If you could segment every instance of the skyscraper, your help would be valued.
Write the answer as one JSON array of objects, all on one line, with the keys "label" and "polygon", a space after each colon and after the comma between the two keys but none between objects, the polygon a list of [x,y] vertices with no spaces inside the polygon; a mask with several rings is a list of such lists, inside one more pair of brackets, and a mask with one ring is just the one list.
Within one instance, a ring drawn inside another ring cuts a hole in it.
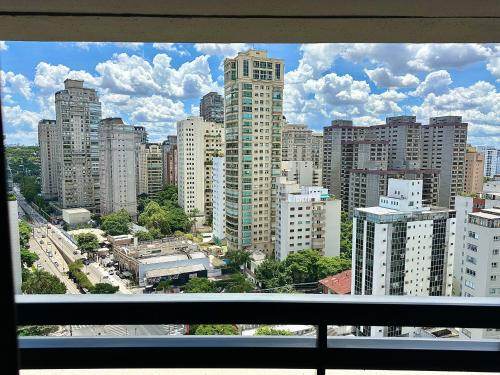
[{"label": "skyscraper", "polygon": [[95,212],[99,210],[100,205],[99,182],[99,152],[98,137],[99,123],[101,119],[101,104],[94,89],[86,88],[83,81],[67,79],[64,81],[65,89],[55,93],[56,122],[58,142],[57,151],[57,164],[59,180],[58,195],[61,208],[82,207]]},{"label": "skyscraper", "polygon": [[230,249],[261,250],[271,254],[274,248],[276,193],[276,179],[281,175],[281,129],[283,118],[283,105],[284,67],[283,60],[268,57],[266,51],[251,50],[237,54],[235,58],[225,59],[224,66],[226,151],[226,236]]},{"label": "skyscraper", "polygon": [[124,208],[134,219],[137,215],[136,184],[136,173],[135,169],[136,161],[136,151],[134,127],[129,125],[124,124],[121,118],[107,118],[100,121],[99,134],[100,158],[100,210],[101,214],[105,214],[118,211]]},{"label": "skyscraper", "polygon": [[303,161],[312,161],[312,152],[313,134],[312,130],[308,129],[307,125],[297,124],[284,124],[282,131],[282,160],[286,161],[290,160]]},{"label": "skyscraper", "polygon": [[[378,207],[360,208],[355,209],[353,222],[352,271],[352,294],[366,295],[450,296],[452,292],[453,256],[455,248],[455,238],[456,226],[455,211],[450,209],[425,207],[422,203],[422,180],[413,180],[389,179],[387,196],[381,196]],[[376,336],[397,336],[410,332],[412,328],[396,327],[358,327],[358,334]]]},{"label": "skyscraper", "polygon": [[169,135],[162,145],[163,157],[163,185],[177,185],[178,165],[178,156],[177,135]]},{"label": "skyscraper", "polygon": [[484,154],[484,176],[486,177],[493,178],[496,174],[500,174],[500,151],[496,147],[490,146],[480,146],[476,148],[480,153]]},{"label": "skyscraper", "polygon": [[138,182],[139,189],[138,194],[153,194],[162,190],[163,186],[163,162],[161,145],[154,143],[140,143],[138,147],[138,168],[139,184]]},{"label": "skyscraper", "polygon": [[224,123],[224,104],[223,99],[221,95],[215,92],[210,92],[202,97],[200,101],[200,115],[205,121],[209,122]]},{"label": "skyscraper", "polygon": [[59,179],[57,167],[57,140],[58,142],[56,121],[44,119],[38,122],[38,141],[40,149],[41,175],[41,193],[44,199],[54,199],[58,197],[58,191]]},{"label": "skyscraper", "polygon": [[465,172],[464,187],[463,191],[466,193],[477,193],[483,191],[484,164],[484,154],[477,152],[476,148],[468,145],[466,150],[465,167]]},{"label": "skyscraper", "polygon": [[225,166],[225,156],[217,156],[212,159],[213,163],[212,170],[212,213],[213,217],[212,221],[213,233],[213,237],[221,240],[225,238]]},{"label": "skyscraper", "polygon": [[203,121],[203,118],[192,116],[184,120],[177,122],[178,160],[178,193],[179,205],[189,214],[195,210],[201,221],[212,216],[212,158],[222,152],[224,140],[223,124]]}]

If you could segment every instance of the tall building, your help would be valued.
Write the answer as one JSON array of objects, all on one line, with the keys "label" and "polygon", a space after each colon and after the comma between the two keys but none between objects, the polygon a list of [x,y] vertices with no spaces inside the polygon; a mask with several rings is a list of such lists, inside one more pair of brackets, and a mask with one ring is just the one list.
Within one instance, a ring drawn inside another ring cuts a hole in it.
[{"label": "tall building", "polygon": [[484,176],[486,177],[493,178],[495,175],[500,174],[500,150],[494,147],[490,146],[479,146],[476,150],[484,155]]},{"label": "tall building", "polygon": [[21,294],[22,278],[22,269],[20,247],[19,221],[18,216],[18,204],[17,200],[11,200],[9,199],[7,203],[9,227],[10,247],[12,263],[12,267],[14,280],[14,292],[17,294]]},{"label": "tall building", "polygon": [[215,92],[210,92],[202,97],[200,101],[200,115],[206,122],[224,123],[224,106],[223,97],[219,94]]},{"label": "tall building", "polygon": [[136,191],[138,195],[141,194],[141,190],[140,185],[141,178],[139,174],[140,168],[139,164],[140,160],[139,156],[141,149],[141,144],[145,144],[148,143],[148,135],[145,127],[141,126],[134,126],[134,134],[136,150],[136,154],[135,158],[136,162],[135,168],[136,180]]},{"label": "tall building", "polygon": [[229,249],[243,249],[251,251],[259,250],[271,254],[274,249],[276,214],[276,180],[281,174],[281,129],[283,118],[283,107],[284,67],[283,60],[268,57],[266,51],[251,50],[239,54],[234,59],[225,59],[224,66],[226,148],[226,236]]},{"label": "tall building", "polygon": [[177,135],[169,135],[162,145],[163,155],[163,185],[177,185],[178,165],[178,156]]},{"label": "tall building", "polygon": [[60,182],[59,179],[57,165],[57,147],[58,141],[56,121],[44,119],[38,122],[38,141],[40,150],[41,172],[41,193],[44,199],[56,199],[58,196],[58,186]]},{"label": "tall building", "polygon": [[282,129],[282,160],[313,161],[312,152],[313,134],[312,130],[308,129],[307,125],[285,124]]},{"label": "tall building", "polygon": [[296,181],[287,181],[286,177],[281,177],[278,182],[278,196],[275,253],[276,259],[283,260],[290,254],[301,250],[312,249],[320,250],[325,256],[336,256],[340,254],[340,237],[341,201],[330,197],[326,188],[315,186],[300,186]]},{"label": "tall building", "polygon": [[118,211],[124,208],[134,219],[137,215],[137,211],[136,172],[134,167],[136,164],[136,148],[134,127],[129,125],[124,124],[121,118],[107,118],[100,121],[99,133],[100,159],[100,210],[101,214],[105,214]]},{"label": "tall building", "polygon": [[[475,212],[469,213],[466,218],[466,228],[464,233],[466,246],[464,247],[465,253],[463,259],[461,288],[463,297],[491,297],[500,298],[500,208],[485,208]],[[461,336],[473,339],[500,339],[500,329],[475,329],[463,328],[459,331]],[[500,192],[495,195],[497,201],[500,197]]]},{"label": "tall building", "polygon": [[483,190],[484,162],[484,154],[479,153],[474,147],[468,145],[466,150],[465,167],[464,192],[467,193],[477,193]]},{"label": "tall building", "polygon": [[[423,203],[453,208],[455,195],[463,190],[467,125],[461,122],[461,117],[451,116],[431,118],[429,126],[417,123],[414,116],[387,117],[385,125],[361,126],[353,126],[352,122],[347,120],[333,120],[331,126],[324,127],[323,180],[323,186],[327,187],[330,193],[340,197],[345,208],[349,208],[352,216],[352,206],[348,207],[349,197],[361,192],[366,186],[356,184],[351,178],[352,173],[368,173],[368,171],[400,171],[406,174],[418,174],[424,172],[427,176],[424,180],[427,186],[424,191],[430,191],[438,183],[438,193],[432,195],[432,200]],[[367,200],[361,196],[360,201]]]},{"label": "tall building", "polygon": [[486,190],[477,194],[463,194],[456,197],[455,207],[457,214],[457,225],[456,248],[454,274],[454,295],[462,295],[462,286],[465,275],[469,275],[466,271],[465,265],[466,263],[465,258],[466,254],[470,255],[469,249],[468,224],[469,214],[479,212],[483,209],[487,209],[496,207],[500,207],[500,185],[496,185],[494,188]]},{"label": "tall building", "polygon": [[139,177],[138,186],[138,194],[153,194],[162,190],[163,186],[163,167],[162,148],[160,144],[152,143],[140,143],[138,146],[138,179]]},{"label": "tall building", "polygon": [[322,180],[322,171],[320,168],[316,168],[313,161],[299,161],[291,160],[285,161],[285,159],[282,163],[282,176],[286,177],[287,181],[293,181],[297,182],[301,186],[321,186]]},{"label": "tall building", "polygon": [[312,159],[314,163],[315,168],[322,169],[323,167],[323,133],[312,132]]},{"label": "tall building", "polygon": [[57,166],[59,179],[58,196],[61,208],[81,207],[94,211],[98,211],[100,206],[99,181],[99,150],[98,137],[99,123],[101,119],[101,104],[94,89],[86,88],[83,81],[67,79],[64,81],[65,89],[55,93],[56,122],[58,142],[57,149]]},{"label": "tall building", "polygon": [[[352,288],[353,294],[365,295],[451,296],[452,290],[453,256],[455,248],[455,238],[456,226],[455,211],[445,208],[422,206],[422,180],[413,180],[388,179],[388,195],[380,197],[379,206],[366,208],[357,208],[354,213],[352,259],[353,269]],[[358,334],[376,336],[398,336],[409,332],[408,328],[396,327],[358,327]]]},{"label": "tall building", "polygon": [[223,125],[219,123],[209,122],[204,121],[202,117],[191,116],[184,120],[177,122],[178,162],[178,195],[179,205],[184,209],[186,213],[192,213],[195,209],[201,221],[212,216],[212,158],[219,155],[223,150],[224,136]]},{"label": "tall building", "polygon": [[225,157],[221,156],[213,157],[212,174],[212,200],[213,214],[212,219],[213,237],[221,240],[225,238]]}]

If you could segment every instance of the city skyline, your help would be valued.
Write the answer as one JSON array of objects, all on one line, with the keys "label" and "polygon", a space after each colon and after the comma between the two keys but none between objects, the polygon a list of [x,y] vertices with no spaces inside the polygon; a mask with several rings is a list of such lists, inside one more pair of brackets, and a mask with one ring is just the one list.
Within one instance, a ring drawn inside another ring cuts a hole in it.
[{"label": "city skyline", "polygon": [[492,145],[500,143],[500,45],[456,44],[305,44],[242,44],[61,43],[7,42],[2,45],[2,103],[7,144],[36,144],[38,120],[55,118],[53,99],[55,91],[62,89],[65,77],[84,79],[86,86],[96,89],[102,103],[103,117],[122,117],[127,124],[145,126],[153,142],[158,142],[175,133],[175,123],[191,115],[197,115],[201,97],[211,91],[223,92],[222,62],[225,57],[234,57],[237,52],[253,48],[267,50],[269,56],[283,58],[285,62],[284,114],[289,123],[306,123],[313,131],[320,131],[334,119],[350,119],[357,125],[379,124],[384,122],[386,116],[401,115],[416,115],[418,121],[424,122],[430,117],[444,115],[461,115],[469,125],[468,141],[475,145]]}]

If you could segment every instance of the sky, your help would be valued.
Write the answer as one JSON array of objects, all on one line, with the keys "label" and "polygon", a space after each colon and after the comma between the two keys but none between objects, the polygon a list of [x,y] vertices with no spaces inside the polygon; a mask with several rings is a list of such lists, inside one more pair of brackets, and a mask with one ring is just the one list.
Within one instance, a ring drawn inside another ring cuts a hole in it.
[{"label": "sky", "polygon": [[102,106],[103,117],[122,117],[127,124],[146,126],[151,142],[162,141],[167,135],[175,133],[176,122],[190,115],[199,115],[199,99],[209,91],[223,92],[223,59],[252,48],[267,50],[270,57],[284,59],[285,67],[284,113],[288,122],[306,124],[315,131],[320,131],[334,119],[350,119],[357,125],[382,124],[387,116],[414,115],[420,123],[428,123],[429,117],[444,115],[461,115],[469,125],[468,142],[477,145],[500,145],[500,44],[210,44],[139,43],[22,42],[0,41],[0,78],[3,116],[7,144],[21,144],[32,145],[37,143],[37,124],[40,119],[55,119],[54,92],[62,89],[65,78],[83,79],[86,86],[97,89]]}]

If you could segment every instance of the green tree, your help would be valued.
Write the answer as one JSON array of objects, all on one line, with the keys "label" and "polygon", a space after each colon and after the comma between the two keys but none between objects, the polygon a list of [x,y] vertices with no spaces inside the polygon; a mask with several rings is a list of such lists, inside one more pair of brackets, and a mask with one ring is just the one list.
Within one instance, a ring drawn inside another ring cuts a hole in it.
[{"label": "green tree", "polygon": [[353,228],[352,221],[349,217],[347,212],[341,212],[341,229],[340,250],[340,254],[342,258],[351,260],[352,248],[352,230]]},{"label": "green tree", "polygon": [[239,270],[243,267],[245,266],[253,260],[252,254],[249,251],[231,250],[226,253],[225,257],[230,261],[229,266],[235,270],[235,271]]},{"label": "green tree", "polygon": [[328,276],[334,275],[343,271],[351,269],[351,260],[342,258],[342,256],[328,257],[324,256],[318,260],[317,269],[317,276],[318,280],[319,280]]},{"label": "green tree", "polygon": [[74,236],[78,246],[82,252],[87,253],[92,257],[95,257],[95,254],[98,248],[99,248],[99,244],[98,239],[96,235],[92,233],[82,233]]},{"label": "green tree", "polygon": [[22,248],[20,252],[21,256],[21,263],[26,267],[32,267],[35,262],[39,259],[39,257],[36,253],[32,252],[27,249]]},{"label": "green tree", "polygon": [[144,193],[137,196],[138,213],[142,213],[145,209],[148,204],[151,200],[147,194]]},{"label": "green tree", "polygon": [[128,234],[130,230],[129,226],[131,222],[131,218],[128,212],[124,208],[122,210],[102,216],[102,220],[101,229],[105,231],[107,234],[112,236]]},{"label": "green tree", "polygon": [[232,274],[230,278],[224,283],[223,287],[224,292],[229,293],[248,293],[253,291],[254,287],[252,283],[247,279],[243,273],[239,272],[238,273]]},{"label": "green tree", "polygon": [[38,195],[41,191],[40,183],[38,181],[36,177],[32,176],[24,176],[22,177],[21,177],[19,182],[20,186],[20,189],[21,193],[28,201],[33,202],[34,200]]},{"label": "green tree", "polygon": [[66,287],[64,283],[60,281],[57,277],[45,271],[40,269],[36,269],[28,274],[26,280],[22,284],[22,292],[28,294],[66,294]]},{"label": "green tree", "polygon": [[232,325],[228,324],[219,324],[217,325],[198,325],[195,331],[195,335],[238,335],[238,331],[236,327]]},{"label": "green tree", "polygon": [[17,330],[17,335],[20,336],[47,336],[51,333],[53,333],[57,331],[57,326],[39,325],[31,325],[29,326],[19,326]]},{"label": "green tree", "polygon": [[158,291],[162,291],[164,293],[171,288],[173,284],[172,281],[173,280],[162,280],[156,285],[155,289],[158,293]]},{"label": "green tree", "polygon": [[206,278],[193,278],[188,281],[188,282],[184,287],[184,292],[189,293],[212,293],[216,291],[216,288],[215,283],[210,280]]},{"label": "green tree", "polygon": [[23,248],[29,248],[29,240],[31,236],[32,232],[32,228],[30,224],[23,220],[22,220],[20,221],[19,222],[19,227],[20,243],[20,247]]},{"label": "green tree", "polygon": [[168,217],[166,212],[156,201],[150,201],[147,205],[143,213],[139,215],[139,223],[144,226],[150,231],[157,229],[164,235],[171,233],[171,230]]},{"label": "green tree", "polygon": [[291,336],[293,335],[291,331],[283,329],[279,329],[272,327],[266,326],[262,326],[257,328],[254,335],[257,336]]},{"label": "green tree", "polygon": [[137,236],[138,241],[146,241],[153,240],[154,238],[153,234],[151,232],[142,230],[135,233],[136,238]]},{"label": "green tree", "polygon": [[94,286],[91,290],[92,295],[93,294],[112,294],[116,293],[119,289],[119,287],[108,283],[98,283],[94,285]]},{"label": "green tree", "polygon": [[303,250],[288,255],[284,262],[286,273],[293,279],[293,284],[313,282],[318,281],[318,261],[320,260],[321,256],[320,252],[316,250]]},{"label": "green tree", "polygon": [[76,284],[78,284],[80,288],[85,289],[89,291],[92,291],[94,287],[88,278],[86,274],[82,271],[83,265],[82,260],[77,261],[69,264],[68,266],[69,270],[68,271],[68,275],[74,280]]}]

